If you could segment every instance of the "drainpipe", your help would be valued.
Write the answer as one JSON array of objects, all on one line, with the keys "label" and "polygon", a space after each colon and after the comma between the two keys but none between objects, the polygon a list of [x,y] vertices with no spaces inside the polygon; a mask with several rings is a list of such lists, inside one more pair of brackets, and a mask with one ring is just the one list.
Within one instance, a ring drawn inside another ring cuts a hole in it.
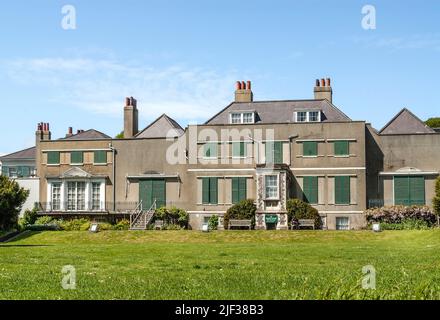
[{"label": "drainpipe", "polygon": [[115,168],[116,157],[115,159],[116,152],[116,149],[113,147],[111,141],[109,144],[109,148],[111,149],[112,153],[112,172],[113,186],[112,190],[113,208],[113,212],[116,212],[116,205],[115,201],[116,195],[116,187]]},{"label": "drainpipe", "polygon": [[289,169],[292,165],[292,140],[298,138],[298,134],[294,135],[291,135],[288,137],[289,141]]}]

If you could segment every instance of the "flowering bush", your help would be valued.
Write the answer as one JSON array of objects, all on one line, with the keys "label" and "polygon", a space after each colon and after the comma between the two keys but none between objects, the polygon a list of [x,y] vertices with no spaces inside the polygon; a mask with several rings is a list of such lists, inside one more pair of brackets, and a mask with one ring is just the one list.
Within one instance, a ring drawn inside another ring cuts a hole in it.
[{"label": "flowering bush", "polygon": [[408,220],[418,220],[426,222],[430,226],[434,225],[437,219],[434,211],[427,206],[391,206],[389,207],[375,208],[369,209],[365,212],[366,214],[366,218],[368,223],[378,222],[382,223],[397,224],[402,223]]}]

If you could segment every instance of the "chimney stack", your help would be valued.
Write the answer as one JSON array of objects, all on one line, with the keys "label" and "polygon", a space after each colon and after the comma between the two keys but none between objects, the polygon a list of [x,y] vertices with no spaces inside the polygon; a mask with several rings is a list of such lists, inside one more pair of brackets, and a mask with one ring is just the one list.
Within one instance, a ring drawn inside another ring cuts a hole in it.
[{"label": "chimney stack", "polygon": [[253,100],[253,93],[251,89],[251,81],[237,81],[236,83],[235,98],[235,102],[252,102]]},{"label": "chimney stack", "polygon": [[325,79],[324,78],[320,79],[322,80],[316,79],[316,84],[314,88],[314,99],[317,100],[327,99],[331,104],[332,102],[332,91],[331,82],[330,78]]},{"label": "chimney stack", "polygon": [[72,127],[68,127],[68,131],[65,137],[67,137],[65,138],[69,137],[73,135],[73,128]]},{"label": "chimney stack", "polygon": [[128,97],[125,99],[124,116],[124,138],[131,138],[137,134],[138,132],[138,117],[137,100],[132,97]]},{"label": "chimney stack", "polygon": [[37,124],[36,139],[36,143],[37,145],[40,141],[44,141],[51,140],[51,135],[49,123],[47,123],[41,122]]}]

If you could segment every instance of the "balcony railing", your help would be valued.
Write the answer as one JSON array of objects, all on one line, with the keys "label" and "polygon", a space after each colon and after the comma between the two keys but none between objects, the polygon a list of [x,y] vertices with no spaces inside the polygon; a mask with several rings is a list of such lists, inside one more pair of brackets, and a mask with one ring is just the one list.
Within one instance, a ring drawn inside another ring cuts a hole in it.
[{"label": "balcony railing", "polygon": [[[44,213],[107,213],[111,212],[118,213],[130,213],[135,210],[139,203],[139,202],[122,201],[120,202],[115,202],[115,206],[113,206],[113,202],[74,202],[76,203],[68,202],[41,202],[35,204],[39,212]],[[184,204],[183,202],[171,201],[166,201],[166,207],[175,207],[182,208]]]}]

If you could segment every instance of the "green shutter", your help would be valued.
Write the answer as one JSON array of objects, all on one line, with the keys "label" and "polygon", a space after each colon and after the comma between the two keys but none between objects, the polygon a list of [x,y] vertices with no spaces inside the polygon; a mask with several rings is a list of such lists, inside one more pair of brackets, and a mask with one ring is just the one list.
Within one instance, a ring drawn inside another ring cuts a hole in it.
[{"label": "green shutter", "polygon": [[97,164],[103,164],[107,163],[107,152],[104,150],[97,150],[99,151],[94,151],[94,163]]},{"label": "green shutter", "polygon": [[47,164],[59,164],[60,162],[60,152],[52,151],[51,151],[47,153]]},{"label": "green shutter", "polygon": [[410,205],[425,205],[425,180],[423,176],[414,176],[409,178],[410,201]]},{"label": "green shutter", "polygon": [[152,181],[152,201],[156,200],[156,207],[158,208],[166,206],[166,184],[164,179],[155,179],[153,180]]},{"label": "green shutter", "polygon": [[209,191],[209,187],[210,183],[209,182],[209,178],[205,177],[203,177],[202,180],[202,203],[205,204],[209,204],[209,195],[210,195]]},{"label": "green shutter", "polygon": [[338,204],[350,204],[350,177],[348,176],[336,176],[335,179],[335,203]]},{"label": "green shutter", "polygon": [[217,157],[217,144],[215,143],[206,143],[204,146],[204,157],[208,158],[212,158]]},{"label": "green shutter", "polygon": [[247,195],[247,178],[242,177],[240,178],[239,179],[239,192],[238,190],[239,197],[239,201],[244,200],[246,199]]},{"label": "green shutter", "polygon": [[71,154],[71,164],[82,164],[83,162],[83,152],[81,151],[73,151],[69,154]]},{"label": "green shutter", "polygon": [[9,168],[6,166],[2,166],[2,169],[1,174],[8,177],[9,175]]},{"label": "green shutter", "polygon": [[409,205],[410,200],[409,193],[410,195],[409,184],[409,177],[407,176],[395,176],[394,179],[394,201],[395,205]]},{"label": "green shutter", "polygon": [[209,203],[212,204],[217,204],[218,202],[218,178],[210,178],[209,181],[209,186],[210,190],[209,195]]},{"label": "green shutter", "polygon": [[318,202],[318,177],[314,176],[308,176],[303,178],[303,187],[304,201],[305,201],[311,204],[317,204]]},{"label": "green shutter", "polygon": [[243,142],[233,142],[232,145],[233,148],[232,152],[232,156],[235,157],[244,157],[245,155],[245,143]]},{"label": "green shutter", "polygon": [[266,163],[272,163],[274,162],[273,155],[273,147],[274,142],[272,141],[267,141],[265,144],[265,155]]},{"label": "green shutter", "polygon": [[347,141],[335,141],[334,144],[334,154],[337,156],[345,156],[349,155],[349,142]]},{"label": "green shutter", "polygon": [[232,184],[232,203],[235,204],[239,202],[239,178],[237,177],[233,177],[231,182]]},{"label": "green shutter", "polygon": [[303,156],[317,156],[317,142],[315,141],[307,141],[303,142]]},{"label": "green shutter", "polygon": [[283,156],[282,147],[283,145],[281,141],[276,141],[274,144],[274,163],[279,164],[283,163]]}]

